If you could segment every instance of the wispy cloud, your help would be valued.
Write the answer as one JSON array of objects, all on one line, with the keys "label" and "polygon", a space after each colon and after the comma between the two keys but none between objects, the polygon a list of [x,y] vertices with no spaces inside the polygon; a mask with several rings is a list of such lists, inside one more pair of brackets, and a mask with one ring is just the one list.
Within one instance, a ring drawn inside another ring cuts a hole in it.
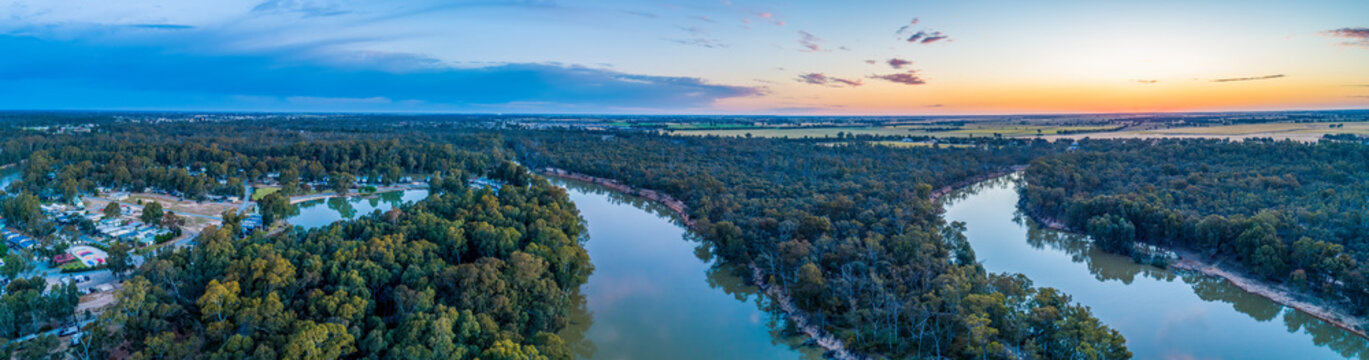
[{"label": "wispy cloud", "polygon": [[707,31],[701,28],[695,27],[679,27],[679,29],[688,33],[690,37],[683,39],[666,39],[680,44],[712,48],[724,48],[729,46],[715,38]]},{"label": "wispy cloud", "polygon": [[937,31],[926,29],[917,31],[903,39],[904,35],[912,31],[913,27],[920,23],[919,18],[914,18],[910,23],[902,26],[895,32],[896,36],[908,43],[923,44],[929,44],[948,39],[949,36]]},{"label": "wispy cloud", "polygon": [[905,41],[909,43],[931,44],[949,38],[949,36],[937,31],[919,31],[908,37]]},{"label": "wispy cloud", "polygon": [[1286,77],[1286,75],[1282,74],[1275,74],[1271,75],[1260,76],[1250,77],[1226,78],[1214,79],[1210,82],[1231,82],[1250,81],[1261,80],[1276,79]]},{"label": "wispy cloud", "polygon": [[920,18],[914,18],[909,22],[910,23],[903,26],[898,29],[897,34],[902,34],[916,25],[920,22]]},{"label": "wispy cloud", "polygon": [[194,29],[194,27],[189,25],[171,24],[133,24],[124,26],[128,28],[141,29],[166,30],[183,30]]},{"label": "wispy cloud", "polygon": [[1369,48],[1369,28],[1360,27],[1358,28],[1343,28],[1326,31],[1323,34],[1334,37],[1346,39],[1349,40],[1342,43],[1343,45],[1363,47]]},{"label": "wispy cloud", "polygon": [[879,79],[906,85],[919,85],[926,84],[925,80],[921,78],[917,70],[910,70],[905,72],[880,75],[871,75],[870,78],[875,79]]},{"label": "wispy cloud", "polygon": [[798,42],[803,49],[804,52],[819,52],[823,50],[819,43],[823,40],[808,32],[800,30],[799,32],[798,30],[799,38]]},{"label": "wispy cloud", "polygon": [[899,58],[892,58],[887,60],[887,64],[891,66],[892,68],[897,69],[901,69],[905,66],[912,64],[912,61],[906,60]]},{"label": "wispy cloud", "polygon": [[639,17],[653,19],[660,17],[657,14],[643,11],[627,10],[622,11],[627,14]]},{"label": "wispy cloud", "polygon": [[340,5],[324,1],[302,0],[267,0],[255,6],[251,12],[258,13],[289,12],[299,13],[306,17],[320,17],[335,16],[349,14],[350,11],[343,9]]},{"label": "wispy cloud", "polygon": [[859,78],[854,80],[834,77],[821,73],[808,73],[799,75],[796,80],[803,83],[828,86],[847,87],[855,87],[863,85],[862,81]]},{"label": "wispy cloud", "polygon": [[1159,82],[1159,80],[1147,79],[1137,79],[1139,80],[1134,80],[1135,82],[1143,84],[1154,84]]}]

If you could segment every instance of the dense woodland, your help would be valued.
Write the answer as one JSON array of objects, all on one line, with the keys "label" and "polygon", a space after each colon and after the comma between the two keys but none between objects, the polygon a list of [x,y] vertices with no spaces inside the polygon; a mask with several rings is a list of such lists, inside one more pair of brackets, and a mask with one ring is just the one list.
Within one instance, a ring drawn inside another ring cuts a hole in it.
[{"label": "dense woodland", "polygon": [[1035,157],[1062,151],[1065,145],[1039,141],[999,140],[983,148],[965,150],[901,149],[866,145],[826,146],[803,142],[763,139],[684,138],[649,135],[566,132],[530,132],[510,135],[512,147],[529,167],[552,167],[626,182],[632,186],[663,191],[685,202],[695,230],[711,242],[714,253],[731,264],[756,263],[773,281],[786,287],[804,310],[856,352],[899,358],[967,358],[1118,359],[1131,357],[1120,334],[1097,321],[1086,307],[1071,303],[1069,296],[1050,288],[1036,289],[1026,277],[986,273],[976,260],[959,224],[945,224],[931,197],[935,189],[1028,162]]},{"label": "dense woodland", "polygon": [[1349,305],[1359,315],[1369,314],[1369,180],[1369,148],[1355,142],[1326,141],[1314,144],[1256,139],[1240,142],[1209,140],[1161,140],[1083,141],[1079,152],[1049,156],[1034,161],[1026,172],[1020,205],[1027,211],[1091,234],[1105,250],[1126,254],[1132,251],[1136,242],[1189,249],[1214,258],[1232,260],[1252,274]]},{"label": "dense woodland", "polygon": [[[290,132],[261,123],[185,124],[132,124],[112,122],[98,132],[85,134],[24,134],[5,139],[4,149],[24,149],[25,157],[5,150],[9,160],[20,161],[21,175],[0,207],[11,223],[29,230],[44,230],[36,206],[39,198],[65,201],[74,196],[95,194],[98,186],[116,189],[148,188],[195,197],[218,186],[234,187],[240,196],[242,180],[293,183],[336,181],[338,177],[364,176],[381,183],[409,175],[428,179],[432,196],[416,204],[311,231],[296,228],[243,235],[238,214],[223,213],[224,224],[201,232],[192,248],[162,251],[128,276],[116,304],[86,329],[91,333],[67,354],[82,359],[103,359],[112,355],[137,359],[221,358],[226,359],[438,358],[447,359],[570,359],[570,348],[556,334],[579,299],[575,294],[593,269],[582,246],[584,225],[564,192],[505,158],[492,134],[452,133],[438,141],[419,133]],[[6,339],[73,318],[74,286],[51,289],[44,296],[40,279],[13,281],[0,301],[0,338]],[[21,350],[41,359],[56,339],[46,336],[25,343]],[[484,175],[506,184],[499,190],[470,188],[465,180]]]},{"label": "dense woodland", "polygon": [[[592,268],[582,246],[584,227],[565,193],[527,170],[554,167],[661,191],[685,202],[693,229],[710,243],[713,254],[732,265],[755,264],[821,326],[859,353],[890,357],[1112,359],[1131,357],[1121,336],[1057,290],[1036,287],[1021,275],[988,274],[978,265],[959,224],[945,223],[933,199],[940,189],[1027,163],[1022,208],[1090,234],[1101,248],[1128,254],[1137,241],[1188,249],[1242,264],[1250,272],[1368,310],[1367,254],[1369,151],[1357,143],[1230,142],[1194,140],[1082,141],[1078,151],[1066,151],[1067,144],[1023,139],[979,139],[973,148],[942,149],[873,147],[858,140],[840,146],[797,140],[662,136],[647,132],[501,128],[420,117],[343,117],[324,122],[311,118],[201,122],[143,123],[92,117],[96,130],[88,134],[0,129],[0,160],[18,165],[21,179],[6,190],[0,212],[11,224],[39,235],[61,231],[37,213],[37,203],[97,194],[101,189],[161,191],[187,197],[240,196],[243,183],[280,184],[284,189],[258,203],[267,222],[289,215],[288,195],[345,189],[352,178],[380,185],[410,178],[430,180],[434,195],[420,203],[311,231],[240,232],[237,216],[226,215],[226,225],[203,232],[192,249],[163,252],[129,274],[118,304],[104,315],[76,357],[97,359],[109,354],[139,358],[215,357],[220,358],[571,358],[570,346],[556,336]],[[21,278],[0,304],[32,303],[19,314],[51,325],[72,317],[65,291],[34,292]],[[0,331],[28,332],[33,325],[0,309]],[[475,190],[466,185],[475,176],[506,183],[501,189]]]}]

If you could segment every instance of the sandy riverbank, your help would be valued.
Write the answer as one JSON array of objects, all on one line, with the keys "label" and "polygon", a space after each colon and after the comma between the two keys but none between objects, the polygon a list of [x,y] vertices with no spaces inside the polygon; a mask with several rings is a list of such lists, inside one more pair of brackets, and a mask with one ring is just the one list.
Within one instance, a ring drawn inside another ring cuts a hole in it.
[{"label": "sandy riverbank", "polygon": [[[1203,256],[1184,250],[1159,247],[1179,254],[1180,260],[1170,265],[1174,269],[1195,272],[1206,276],[1222,278],[1245,291],[1270,300],[1281,305],[1297,310],[1362,337],[1369,339],[1365,329],[1369,328],[1369,319],[1352,316],[1347,310],[1329,304],[1283,286],[1256,279],[1228,266],[1224,268],[1219,261],[1213,262],[1203,260]],[[1059,221],[1033,213],[1028,213],[1032,220],[1045,227],[1057,231],[1079,233],[1069,228]]]},{"label": "sandy riverbank", "polygon": [[1202,261],[1200,256],[1186,252],[1180,252],[1181,260],[1171,265],[1177,269],[1192,271],[1208,276],[1223,278],[1247,292],[1252,293],[1288,307],[1295,309],[1362,337],[1369,338],[1365,330],[1369,325],[1369,319],[1359,318],[1351,315],[1346,311],[1287,288],[1281,285],[1258,280],[1231,269],[1224,269],[1219,262],[1213,263]]},{"label": "sandy riverbank", "polygon": [[[813,340],[814,344],[828,352],[834,358],[844,360],[853,360],[866,359],[866,357],[855,354],[846,349],[842,341],[818,326],[809,323],[809,316],[795,305],[782,286],[769,284],[760,268],[753,262],[747,264],[751,272],[751,281],[777,305],[801,332]],[[687,227],[692,229],[696,223],[686,214],[687,206],[681,201],[667,194],[654,190],[633,188],[616,180],[596,177],[567,171],[562,169],[548,167],[537,171],[547,176],[593,183],[624,193],[637,196],[661,203],[681,217]]]}]

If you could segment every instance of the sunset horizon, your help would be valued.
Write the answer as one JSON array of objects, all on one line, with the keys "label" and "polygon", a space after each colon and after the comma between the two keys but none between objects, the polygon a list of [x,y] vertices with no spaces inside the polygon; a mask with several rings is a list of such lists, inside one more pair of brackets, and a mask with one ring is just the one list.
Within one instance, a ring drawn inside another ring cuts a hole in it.
[{"label": "sunset horizon", "polygon": [[1312,110],[1369,108],[1369,39],[1369,4],[1354,1],[1278,2],[1092,2],[903,4],[893,3],[834,4],[710,1],[681,5],[662,2],[561,3],[550,1],[413,1],[377,4],[342,1],[273,0],[269,1],[219,1],[202,4],[16,1],[0,13],[13,20],[0,26],[0,48],[13,55],[0,61],[0,110],[106,110],[333,111],[439,113],[834,115],[971,115]]}]

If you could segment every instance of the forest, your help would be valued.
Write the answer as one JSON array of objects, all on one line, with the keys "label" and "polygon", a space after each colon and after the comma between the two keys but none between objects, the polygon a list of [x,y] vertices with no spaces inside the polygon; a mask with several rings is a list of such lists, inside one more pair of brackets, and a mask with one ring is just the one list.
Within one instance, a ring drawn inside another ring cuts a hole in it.
[{"label": "forest", "polygon": [[1031,281],[1019,275],[988,274],[977,262],[963,233],[963,224],[946,224],[932,198],[935,189],[1028,162],[1037,157],[1062,151],[1066,145],[1037,140],[995,140],[982,147],[968,150],[896,149],[859,143],[837,146],[771,139],[747,139],[708,137],[668,137],[648,134],[532,131],[509,135],[510,146],[530,168],[551,167],[624,182],[634,187],[659,190],[687,203],[694,230],[712,243],[712,251],[726,262],[736,264],[756,263],[772,281],[788,289],[804,311],[858,353],[897,358],[960,358],[1121,359],[1131,357],[1120,334],[1094,319],[1088,308],[1071,302],[1069,296],[1049,288],[1034,288]]},{"label": "forest", "polygon": [[[206,228],[194,239],[196,246],[158,252],[126,277],[114,305],[104,310],[80,344],[68,348],[66,355],[81,359],[180,359],[184,358],[331,359],[340,358],[571,359],[569,347],[555,334],[566,325],[568,313],[581,300],[574,295],[593,269],[583,248],[584,224],[564,191],[508,160],[488,133],[448,133],[439,141],[417,133],[292,132],[262,123],[190,124],[136,124],[109,122],[99,132],[83,134],[26,134],[5,138],[4,149],[22,149],[27,155],[4,154],[20,164],[21,178],[10,186],[0,210],[9,222],[46,239],[55,228],[37,209],[39,199],[66,201],[77,195],[99,194],[100,189],[145,189],[194,197],[226,187],[225,194],[241,195],[243,180],[294,183],[322,182],[359,175],[383,184],[407,175],[427,179],[431,196],[415,204],[310,231],[295,227],[248,233],[241,231],[242,214],[224,212],[222,225]],[[43,290],[41,278],[12,281],[0,301],[0,338],[6,339],[73,319],[75,285]],[[16,351],[22,358],[47,358],[57,339],[46,334],[19,347],[0,342],[0,351]],[[507,185],[497,190],[470,188],[466,179],[485,176]]]},{"label": "forest", "polygon": [[1020,207],[1036,216],[1088,233],[1106,250],[1129,255],[1137,242],[1195,251],[1209,258],[1233,260],[1251,274],[1348,306],[1355,315],[1369,314],[1369,181],[1369,148],[1355,142],[1329,141],[1310,143],[1256,139],[1237,142],[1218,140],[1152,140],[1080,141],[1081,151],[1051,155],[1033,161],[1025,173]]},{"label": "forest", "polygon": [[[890,148],[858,142],[835,146],[800,141],[671,137],[647,133],[501,129],[425,118],[341,117],[326,123],[306,119],[144,123],[94,119],[99,130],[79,135],[7,131],[0,157],[22,163],[22,178],[8,189],[21,226],[41,230],[44,219],[29,213],[33,199],[61,200],[102,190],[151,190],[195,198],[238,193],[243,182],[278,182],[283,189],[260,200],[264,221],[286,216],[290,209],[285,194],[334,189],[342,178],[384,183],[416,176],[428,179],[434,195],[416,204],[311,231],[240,232],[238,215],[224,213],[224,225],[201,232],[193,248],[162,252],[129,274],[116,304],[103,315],[75,356],[86,360],[116,354],[133,358],[395,358],[570,359],[570,345],[555,335],[592,268],[582,246],[584,227],[564,192],[527,170],[547,166],[625,181],[634,186],[659,190],[686,201],[695,228],[725,262],[760,266],[771,282],[784,286],[819,323],[859,353],[892,357],[1129,359],[1124,339],[1064,293],[1035,286],[1022,275],[987,274],[975,260],[959,224],[945,224],[934,201],[936,190],[1064,150],[1065,145],[1036,140],[983,139],[984,146],[963,150]],[[470,189],[465,180],[484,176],[507,184],[497,191]]]}]

